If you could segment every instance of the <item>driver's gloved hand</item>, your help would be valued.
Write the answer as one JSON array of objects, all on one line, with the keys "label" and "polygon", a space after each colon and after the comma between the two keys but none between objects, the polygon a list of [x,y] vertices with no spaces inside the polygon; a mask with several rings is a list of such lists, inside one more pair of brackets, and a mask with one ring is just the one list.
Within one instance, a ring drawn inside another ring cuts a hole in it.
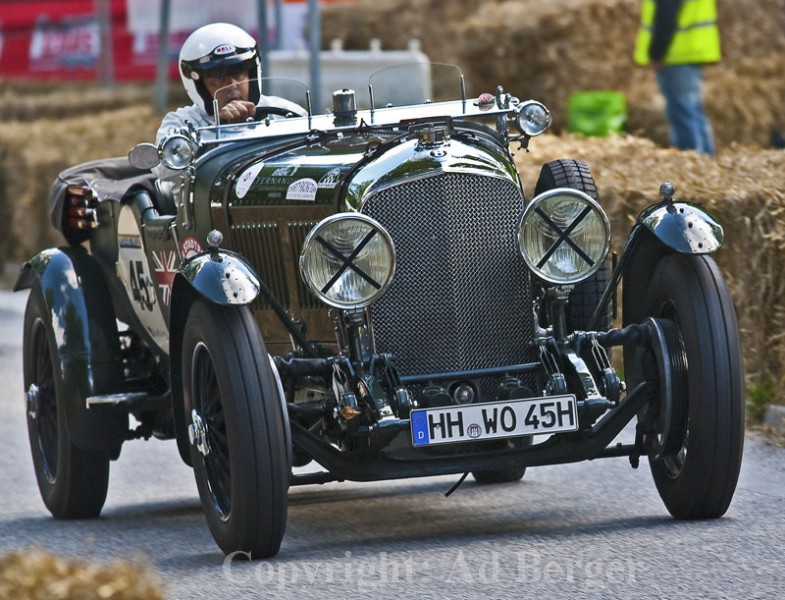
[{"label": "driver's gloved hand", "polygon": [[256,108],[253,102],[242,100],[233,100],[219,110],[219,119],[221,124],[228,123],[239,123],[244,122],[250,118],[253,118],[256,112]]}]

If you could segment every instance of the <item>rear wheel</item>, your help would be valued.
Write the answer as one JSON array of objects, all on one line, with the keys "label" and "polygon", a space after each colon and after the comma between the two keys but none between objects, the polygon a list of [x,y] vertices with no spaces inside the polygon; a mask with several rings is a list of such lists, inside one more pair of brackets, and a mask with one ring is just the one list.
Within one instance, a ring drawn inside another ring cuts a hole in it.
[{"label": "rear wheel", "polygon": [[[570,159],[560,159],[543,164],[535,189],[535,195],[556,188],[570,188],[582,191],[599,202],[596,184],[589,168],[584,162]],[[566,310],[567,326],[572,330],[587,330],[591,319],[609,279],[610,271],[607,263],[601,266],[598,271],[586,280],[575,285],[571,292]],[[604,330],[609,327],[611,320],[609,310],[605,310],[594,329]]]},{"label": "rear wheel", "polygon": [[185,327],[183,341],[183,381],[186,415],[191,443],[191,457],[198,489],[209,528],[219,547],[227,554],[237,551],[248,552],[255,558],[269,558],[279,551],[286,524],[289,468],[282,408],[266,351],[250,311],[247,307],[220,307],[199,299],[192,307]]},{"label": "rear wheel", "polygon": [[659,493],[670,513],[680,519],[717,518],[727,511],[736,487],[742,457],[744,430],[743,375],[737,324],[732,302],[723,278],[713,260],[704,256],[669,255],[663,258],[655,269],[646,298],[646,314],[675,323],[683,342],[687,368],[687,428],[680,449],[658,456],[650,456],[650,467]]},{"label": "rear wheel", "polygon": [[73,445],[69,436],[65,414],[65,391],[51,318],[51,312],[46,304],[41,286],[37,281],[30,292],[24,319],[24,335],[23,364],[27,406],[27,423],[34,467],[39,490],[46,507],[56,519],[93,518],[99,516],[105,501],[108,487],[110,457],[107,452],[83,450]]}]

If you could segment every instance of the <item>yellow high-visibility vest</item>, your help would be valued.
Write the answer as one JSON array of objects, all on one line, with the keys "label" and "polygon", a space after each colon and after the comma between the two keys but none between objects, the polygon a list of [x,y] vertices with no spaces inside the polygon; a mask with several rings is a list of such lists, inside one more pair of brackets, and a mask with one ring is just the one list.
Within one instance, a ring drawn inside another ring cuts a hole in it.
[{"label": "yellow high-visibility vest", "polygon": [[[684,0],[680,8],[677,20],[677,27],[669,47],[662,60],[662,64],[690,64],[719,62],[721,55],[719,32],[717,25],[716,0]],[[656,2],[652,0],[643,0],[641,26],[638,34],[634,56],[635,63],[639,65],[649,65],[648,52],[652,36]]]}]

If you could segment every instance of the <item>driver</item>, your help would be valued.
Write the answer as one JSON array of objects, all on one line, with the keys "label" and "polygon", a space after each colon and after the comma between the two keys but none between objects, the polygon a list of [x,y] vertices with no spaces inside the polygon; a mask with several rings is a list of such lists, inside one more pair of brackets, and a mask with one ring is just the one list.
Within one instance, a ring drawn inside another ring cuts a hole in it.
[{"label": "driver", "polygon": [[218,95],[220,123],[239,123],[255,116],[257,106],[275,106],[287,109],[300,117],[307,114],[299,105],[283,98],[261,95],[261,63],[258,47],[253,37],[239,27],[228,23],[213,23],[195,30],[185,41],[179,54],[179,70],[184,87],[193,104],[168,113],[164,118],[156,138],[157,142],[174,129],[182,128],[187,120],[197,127],[214,126],[213,101],[216,91],[230,85],[234,85],[230,93]]},{"label": "driver", "polygon": [[[215,125],[213,100],[217,91],[228,86],[233,86],[217,96],[220,123],[241,123],[256,116],[257,108],[267,106],[283,108],[298,116],[306,116],[306,111],[295,103],[277,96],[261,96],[261,63],[258,47],[253,37],[238,26],[226,23],[213,23],[195,30],[184,42],[179,55],[179,68],[182,82],[188,95],[193,102],[191,106],[182,107],[165,115],[156,135],[156,145],[165,137],[185,127],[187,121],[197,128]],[[176,173],[162,166],[154,168],[155,174],[161,179],[172,179]]]}]

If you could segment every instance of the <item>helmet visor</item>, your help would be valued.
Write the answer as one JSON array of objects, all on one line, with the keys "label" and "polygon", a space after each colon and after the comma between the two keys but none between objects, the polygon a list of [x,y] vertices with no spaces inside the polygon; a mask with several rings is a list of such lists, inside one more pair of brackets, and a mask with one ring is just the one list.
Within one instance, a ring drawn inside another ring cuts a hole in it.
[{"label": "helmet visor", "polygon": [[218,49],[207,55],[201,58],[189,61],[182,61],[181,66],[184,75],[192,79],[197,80],[204,76],[209,72],[220,69],[235,68],[248,71],[256,67],[255,56],[256,58],[256,52],[254,48],[237,49],[232,53],[227,53],[219,54]]},{"label": "helmet visor", "polygon": [[247,60],[242,62],[231,64],[223,63],[208,69],[203,69],[202,73],[205,80],[209,80],[214,83],[219,83],[228,79],[235,79],[244,75],[248,77],[255,74],[255,63],[251,60]]}]

